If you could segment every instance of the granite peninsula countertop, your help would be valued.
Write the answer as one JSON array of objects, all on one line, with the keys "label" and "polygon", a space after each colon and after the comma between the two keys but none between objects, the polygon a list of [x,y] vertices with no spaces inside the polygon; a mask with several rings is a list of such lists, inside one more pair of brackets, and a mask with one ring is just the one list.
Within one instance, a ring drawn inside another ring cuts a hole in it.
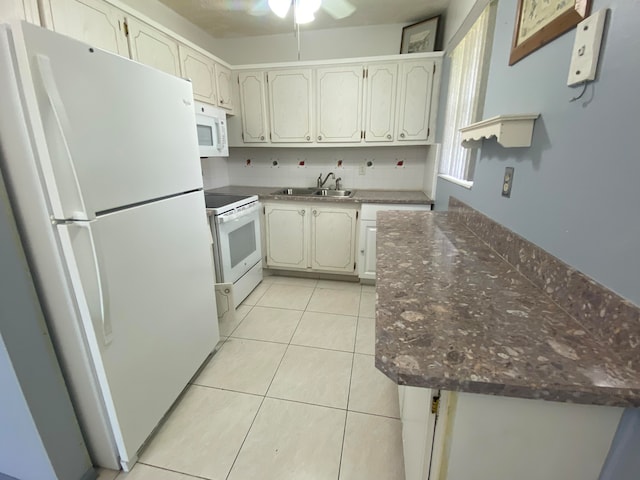
[{"label": "granite peninsula countertop", "polygon": [[286,187],[227,186],[218,188],[206,190],[205,193],[218,193],[236,195],[258,195],[261,200],[280,200],[299,201],[330,202],[343,204],[364,203],[405,204],[431,205],[435,202],[422,191],[404,190],[384,190],[350,189],[355,192],[351,198],[339,198],[308,196],[278,195],[273,193]]},{"label": "granite peninsula countertop", "polygon": [[379,212],[377,219],[377,285],[375,362],[377,367],[398,384],[467,392],[577,403],[617,406],[640,406],[640,373],[620,357],[612,346],[600,340],[493,250],[463,224],[455,221],[449,212]]}]

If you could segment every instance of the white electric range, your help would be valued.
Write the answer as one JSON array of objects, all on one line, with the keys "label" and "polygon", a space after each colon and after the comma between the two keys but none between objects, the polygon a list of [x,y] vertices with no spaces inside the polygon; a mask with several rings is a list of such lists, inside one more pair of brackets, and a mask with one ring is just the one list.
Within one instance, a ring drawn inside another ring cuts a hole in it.
[{"label": "white electric range", "polygon": [[262,251],[259,212],[261,207],[257,196],[219,194],[215,193],[205,193],[206,208],[210,216],[210,222],[213,241],[213,250],[217,283],[233,284],[233,307],[236,308],[262,280]]}]

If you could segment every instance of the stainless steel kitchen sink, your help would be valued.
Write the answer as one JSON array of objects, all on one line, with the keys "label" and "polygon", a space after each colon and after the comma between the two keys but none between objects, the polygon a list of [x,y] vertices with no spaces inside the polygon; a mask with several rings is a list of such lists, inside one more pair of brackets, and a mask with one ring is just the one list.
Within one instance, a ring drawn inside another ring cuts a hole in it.
[{"label": "stainless steel kitchen sink", "polygon": [[319,190],[316,188],[296,188],[290,187],[288,188],[280,189],[273,193],[276,195],[284,195],[299,196],[303,196],[307,195],[310,196],[315,194]]},{"label": "stainless steel kitchen sink", "polygon": [[353,192],[349,190],[332,190],[322,189],[315,192],[316,197],[317,196],[336,197],[348,198],[352,196]]},{"label": "stainless steel kitchen sink", "polygon": [[353,191],[349,190],[332,190],[326,189],[310,188],[288,187],[289,188],[280,189],[272,193],[275,195],[298,196],[332,197],[335,198],[349,198],[353,195]]}]

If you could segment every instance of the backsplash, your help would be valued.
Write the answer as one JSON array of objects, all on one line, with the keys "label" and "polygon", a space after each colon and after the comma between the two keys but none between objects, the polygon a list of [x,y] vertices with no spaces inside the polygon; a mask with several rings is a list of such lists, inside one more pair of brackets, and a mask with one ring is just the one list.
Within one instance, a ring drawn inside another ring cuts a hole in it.
[{"label": "backsplash", "polygon": [[[292,186],[297,187],[315,186],[318,175],[331,172],[342,179],[342,184],[345,189],[380,189],[423,190],[426,183],[430,189],[433,173],[433,161],[429,161],[429,147],[423,146],[409,147],[349,148],[276,148],[232,148],[227,163],[230,184],[235,185],[278,187]],[[336,182],[332,179],[326,183],[332,187]]]}]

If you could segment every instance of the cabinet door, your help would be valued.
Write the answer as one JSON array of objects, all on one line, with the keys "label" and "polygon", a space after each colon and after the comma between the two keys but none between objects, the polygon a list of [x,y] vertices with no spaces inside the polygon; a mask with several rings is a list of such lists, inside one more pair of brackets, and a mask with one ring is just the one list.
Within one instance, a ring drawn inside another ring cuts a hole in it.
[{"label": "cabinet door", "polygon": [[311,266],[313,270],[337,272],[355,272],[355,246],[357,214],[356,209],[323,207],[312,206],[311,215]]},{"label": "cabinet door", "polygon": [[271,132],[271,142],[276,143],[308,143],[313,140],[312,113],[312,73],[310,69],[293,69],[289,70],[269,71],[267,77],[269,96],[269,108]]},{"label": "cabinet door", "polygon": [[431,131],[430,121],[435,62],[431,60],[409,61],[401,65],[400,84],[400,92],[397,119],[397,128],[396,132],[398,141],[426,141],[430,139]]},{"label": "cabinet door", "polygon": [[360,245],[359,277],[363,279],[376,279],[376,235],[377,229],[375,220],[362,220],[360,226],[360,235],[359,239]]},{"label": "cabinet door", "polygon": [[406,386],[399,386],[399,396],[401,403],[402,438],[406,480],[427,480],[429,476],[434,433],[436,425],[436,414],[431,411],[432,398],[435,393],[432,389]]},{"label": "cabinet door", "polygon": [[44,23],[46,27],[57,32],[82,41],[101,49],[127,57],[129,56],[124,24],[124,14],[119,10],[100,0],[48,0],[48,4],[44,6]]},{"label": "cabinet door", "polygon": [[293,204],[284,205],[278,204],[265,204],[266,248],[266,266],[299,269],[306,269],[308,265],[308,228],[309,207]]},{"label": "cabinet door", "polygon": [[131,56],[132,59],[160,70],[175,76],[180,76],[180,62],[177,42],[167,35],[152,27],[128,16],[127,21],[129,33],[128,37]]},{"label": "cabinet door", "polygon": [[360,142],[362,138],[362,106],[363,66],[340,66],[342,67],[320,68],[316,70],[317,124],[317,142]]},{"label": "cabinet door", "polygon": [[243,72],[239,73],[238,78],[241,116],[242,122],[242,135],[244,143],[264,143],[268,142],[269,132],[268,130],[267,117],[265,83],[265,72]]},{"label": "cabinet door", "polygon": [[179,55],[181,67],[181,73],[182,77],[187,78],[191,81],[193,90],[194,98],[199,101],[215,105],[217,105],[217,95],[215,82],[214,61],[202,54],[190,48],[183,45],[179,45]]},{"label": "cabinet door", "polygon": [[394,122],[396,107],[397,72],[398,68],[398,64],[386,64],[384,65],[372,65],[367,68],[366,89],[365,120],[365,133],[364,137],[366,142],[392,142],[394,139]]},{"label": "cabinet door", "polygon": [[218,63],[215,63],[215,77],[217,86],[218,102],[219,107],[232,111],[234,107],[232,92],[232,75],[231,70]]},{"label": "cabinet door", "polygon": [[2,0],[0,3],[0,23],[15,19],[25,20],[31,23],[40,25],[37,0]]}]

